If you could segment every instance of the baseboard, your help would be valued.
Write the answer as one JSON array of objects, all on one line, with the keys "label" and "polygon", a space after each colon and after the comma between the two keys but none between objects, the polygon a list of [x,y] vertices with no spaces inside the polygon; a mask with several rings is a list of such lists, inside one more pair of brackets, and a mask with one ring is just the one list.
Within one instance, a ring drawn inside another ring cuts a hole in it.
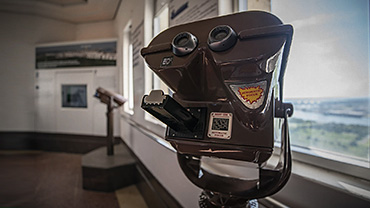
[{"label": "baseboard", "polygon": [[[71,134],[48,133],[34,132],[0,132],[0,150],[37,150],[58,152],[77,153],[83,154],[91,151],[95,149],[106,145],[106,137],[102,136],[79,135]],[[119,138],[115,138],[115,143],[118,143],[122,140]]]}]

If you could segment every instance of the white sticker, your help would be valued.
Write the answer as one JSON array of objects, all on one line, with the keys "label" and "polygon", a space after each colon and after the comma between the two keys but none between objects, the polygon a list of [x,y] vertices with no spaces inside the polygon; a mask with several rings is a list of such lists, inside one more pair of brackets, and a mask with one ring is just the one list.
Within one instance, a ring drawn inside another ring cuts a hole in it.
[{"label": "white sticker", "polygon": [[220,112],[212,112],[210,115],[209,124],[208,137],[213,138],[226,139],[230,139],[231,137],[232,123],[232,113]]}]

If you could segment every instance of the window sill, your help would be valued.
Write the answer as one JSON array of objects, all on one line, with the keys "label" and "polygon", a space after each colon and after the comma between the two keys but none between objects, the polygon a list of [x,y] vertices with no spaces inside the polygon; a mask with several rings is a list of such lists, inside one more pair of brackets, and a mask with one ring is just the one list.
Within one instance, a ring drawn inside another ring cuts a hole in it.
[{"label": "window sill", "polygon": [[130,116],[134,115],[134,111],[132,110],[122,109],[124,110],[121,110],[120,114],[123,116]]},{"label": "window sill", "polygon": [[164,134],[160,134],[156,131],[149,127],[149,126],[153,126],[157,128],[154,129],[160,129],[163,131],[164,131],[164,127],[161,125],[156,124],[149,121],[145,121],[151,125],[140,124],[133,119],[127,114],[121,114],[121,118],[123,118],[125,122],[126,122],[132,127],[139,131],[148,137],[164,147],[169,150],[176,153],[176,150],[171,146],[169,142],[168,142],[161,136],[159,136]]},{"label": "window sill", "polygon": [[159,126],[162,128],[166,128],[166,125],[160,121],[158,120],[153,116],[146,112],[145,113],[144,120],[151,123],[152,124]]},{"label": "window sill", "polygon": [[[317,187],[313,184],[318,184],[317,188],[313,188],[317,192],[319,187],[326,187],[327,191],[333,193],[325,193],[325,196],[320,196],[327,198],[327,196],[331,196],[338,197],[336,193],[340,192],[348,196],[348,198],[355,201],[359,199],[362,201],[370,201],[370,169],[366,167],[350,164],[344,162],[332,160],[325,158],[303,151],[299,148],[292,147],[292,159],[293,157],[292,166],[292,175],[297,177],[291,177],[298,181],[301,190],[292,189],[290,190],[298,193],[283,193],[286,196],[302,193],[306,194],[307,196],[312,202],[301,202],[304,203],[309,203],[313,208],[319,199],[313,196],[318,193],[310,193],[310,190],[304,190],[310,186]],[[275,154],[271,159],[274,163],[278,163],[279,155]],[[316,204],[318,208],[321,205]],[[279,152],[278,150],[273,152]]]},{"label": "window sill", "polygon": [[370,181],[360,178],[335,171],[322,168],[298,161],[294,160],[293,163],[292,173],[298,175],[307,179],[330,187],[341,191],[354,196],[359,197],[366,200],[370,200]]},{"label": "window sill", "polygon": [[[306,188],[311,186],[320,188],[321,187],[326,187],[326,190],[333,193],[325,193],[325,196],[318,196],[327,198],[327,196],[339,197],[335,194],[339,191],[347,196],[351,199],[369,202],[370,200],[370,180],[362,177],[358,177],[353,174],[356,172],[369,173],[370,169],[324,158],[297,151],[293,148],[292,154],[293,160],[292,170],[293,180],[300,180],[299,186],[299,190],[292,188],[289,190],[296,193],[290,193],[283,189],[282,192],[286,191],[284,194],[288,200],[281,200],[282,203],[287,202],[286,204],[289,205],[289,199],[293,198],[294,194],[298,194],[309,201],[300,201],[300,203],[308,203],[310,207],[314,207],[315,203],[320,202],[317,196],[316,189],[311,193]],[[132,127],[137,129],[150,138],[163,146],[172,152],[176,152],[170,144],[161,136],[149,128],[136,122],[128,116],[122,114],[122,116]],[[279,159],[279,155],[274,155],[271,159],[275,163]],[[276,198],[279,202],[279,195]],[[319,186],[314,185],[319,183]],[[332,169],[328,169],[329,166]],[[271,197],[275,198],[275,195]],[[299,179],[303,178],[304,180]]]}]

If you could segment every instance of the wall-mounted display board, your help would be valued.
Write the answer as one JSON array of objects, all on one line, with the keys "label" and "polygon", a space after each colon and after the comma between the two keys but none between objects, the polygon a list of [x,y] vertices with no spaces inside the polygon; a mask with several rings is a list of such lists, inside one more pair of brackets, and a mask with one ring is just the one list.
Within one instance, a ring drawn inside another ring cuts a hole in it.
[{"label": "wall-mounted display board", "polygon": [[36,69],[53,69],[57,68],[78,67],[105,66],[116,66],[116,55],[117,41],[108,41],[96,42],[84,43],[80,43],[64,44],[56,45],[36,46]]}]

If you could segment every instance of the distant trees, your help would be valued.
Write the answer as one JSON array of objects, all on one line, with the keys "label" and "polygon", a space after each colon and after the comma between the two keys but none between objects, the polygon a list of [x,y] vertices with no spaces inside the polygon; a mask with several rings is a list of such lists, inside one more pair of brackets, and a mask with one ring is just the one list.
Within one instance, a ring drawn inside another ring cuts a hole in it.
[{"label": "distant trees", "polygon": [[301,119],[291,118],[290,123],[291,143],[298,146],[318,148],[321,149],[351,156],[366,158],[368,157],[368,153],[369,143],[368,144],[369,134],[368,127],[360,125],[351,125],[332,123],[319,123],[314,121],[310,121]]}]

